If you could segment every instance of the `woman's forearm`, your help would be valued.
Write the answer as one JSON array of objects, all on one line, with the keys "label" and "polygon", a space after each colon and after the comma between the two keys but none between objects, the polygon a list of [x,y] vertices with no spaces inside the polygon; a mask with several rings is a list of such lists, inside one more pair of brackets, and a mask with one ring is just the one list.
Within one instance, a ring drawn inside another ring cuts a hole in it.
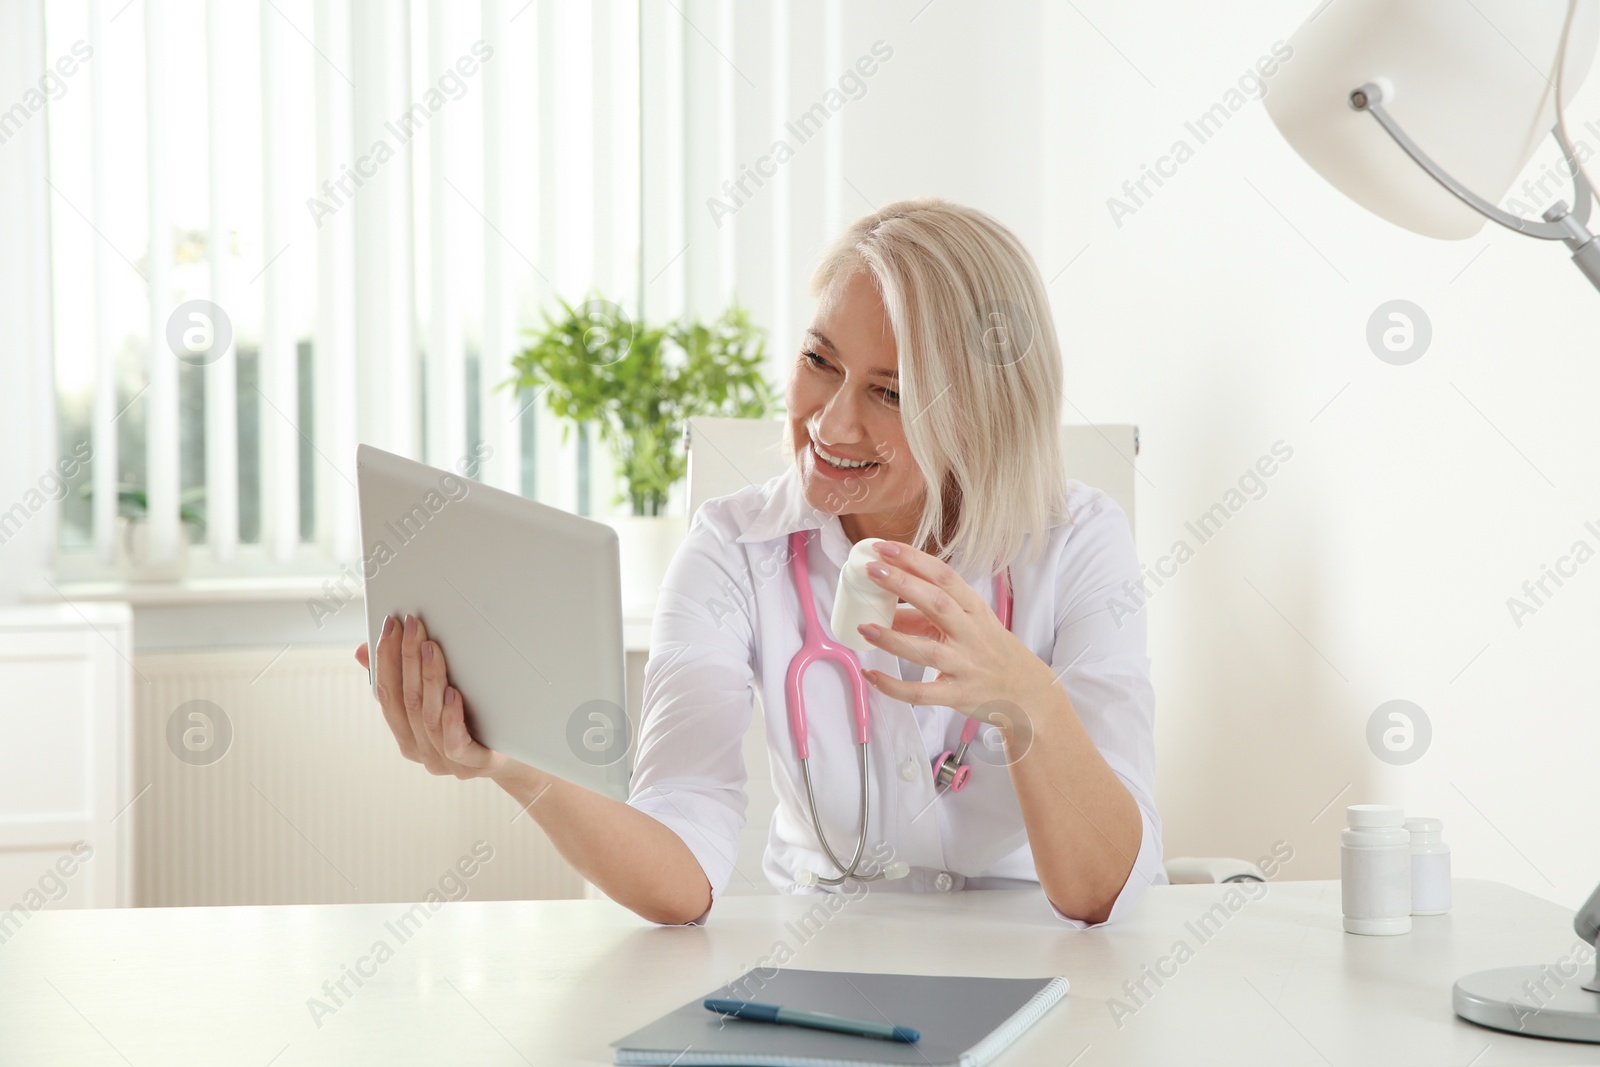
[{"label": "woman's forearm", "polygon": [[611,899],[651,921],[666,924],[684,924],[701,916],[711,906],[711,888],[698,861],[676,833],[654,818],[622,802],[524,765],[495,779],[546,833],[558,851],[575,869]]},{"label": "woman's forearm", "polygon": [[1050,901],[1068,917],[1092,923],[1104,922],[1131,873],[1141,844],[1142,819],[1136,802],[1085,731],[1063,687],[1057,682],[1028,702],[1025,723],[1004,728],[1012,778],[1024,819],[1039,881]]}]

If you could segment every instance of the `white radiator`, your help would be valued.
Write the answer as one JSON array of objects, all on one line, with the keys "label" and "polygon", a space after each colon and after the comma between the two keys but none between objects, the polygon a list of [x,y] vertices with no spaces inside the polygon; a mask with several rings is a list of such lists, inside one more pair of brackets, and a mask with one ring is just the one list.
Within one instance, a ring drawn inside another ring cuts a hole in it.
[{"label": "white radiator", "polygon": [[[401,756],[351,649],[318,647],[141,654],[135,658],[135,778],[133,876],[135,905],[160,906],[417,901],[431,888],[452,897],[463,882],[473,900],[583,897],[586,885],[511,798],[491,782],[436,778]],[[493,859],[479,864],[483,851],[480,840],[493,850]],[[464,858],[470,879],[453,873]]]}]

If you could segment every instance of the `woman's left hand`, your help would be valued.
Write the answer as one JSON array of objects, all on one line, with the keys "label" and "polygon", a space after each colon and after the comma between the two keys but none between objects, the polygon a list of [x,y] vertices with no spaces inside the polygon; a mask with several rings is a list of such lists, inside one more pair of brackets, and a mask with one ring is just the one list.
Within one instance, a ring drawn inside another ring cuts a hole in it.
[{"label": "woman's left hand", "polygon": [[863,671],[868,681],[884,695],[915,705],[946,706],[984,722],[995,721],[989,706],[1001,702],[1020,708],[1029,705],[1055,681],[1048,665],[1009,632],[983,598],[946,562],[903,543],[884,541],[875,546],[881,559],[866,567],[870,579],[912,606],[898,608],[893,630],[866,623],[858,629],[868,642],[900,658],[935,669],[939,675],[932,681],[908,682],[875,670]]}]

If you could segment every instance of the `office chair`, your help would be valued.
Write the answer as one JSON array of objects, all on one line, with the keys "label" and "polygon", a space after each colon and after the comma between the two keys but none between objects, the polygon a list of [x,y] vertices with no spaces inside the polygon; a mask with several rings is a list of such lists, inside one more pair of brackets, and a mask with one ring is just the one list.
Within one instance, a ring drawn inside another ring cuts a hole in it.
[{"label": "office chair", "polygon": [[[780,474],[789,462],[783,446],[784,425],[781,421],[727,418],[695,418],[688,421],[684,432],[689,459],[688,509],[691,516],[707,499],[727,495]],[[1138,430],[1132,425],[1062,426],[1061,445],[1071,476],[1103,490],[1124,510],[1131,527],[1135,520],[1133,459],[1139,451]],[[725,891],[731,895],[776,892],[762,870],[762,859],[776,802],[768,759],[765,721],[758,706],[744,740],[748,809],[733,877]],[[1178,857],[1163,864],[1169,879],[1173,884],[1249,880],[1265,881],[1262,871],[1249,861],[1222,857]]]}]

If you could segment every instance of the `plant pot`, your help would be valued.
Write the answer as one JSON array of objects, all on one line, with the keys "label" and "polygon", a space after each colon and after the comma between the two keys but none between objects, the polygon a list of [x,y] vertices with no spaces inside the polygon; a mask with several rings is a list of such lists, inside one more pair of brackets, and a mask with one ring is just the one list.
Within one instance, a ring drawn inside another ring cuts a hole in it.
[{"label": "plant pot", "polygon": [[134,519],[118,516],[118,566],[129,581],[172,581],[180,579],[185,571],[188,546],[187,527],[180,525],[174,560],[166,563],[153,563],[150,558],[148,522],[143,519]]},{"label": "plant pot", "polygon": [[659,590],[671,559],[686,535],[687,520],[677,517],[639,516],[618,516],[607,521],[618,533],[621,577],[623,615],[646,616],[652,613]]}]

